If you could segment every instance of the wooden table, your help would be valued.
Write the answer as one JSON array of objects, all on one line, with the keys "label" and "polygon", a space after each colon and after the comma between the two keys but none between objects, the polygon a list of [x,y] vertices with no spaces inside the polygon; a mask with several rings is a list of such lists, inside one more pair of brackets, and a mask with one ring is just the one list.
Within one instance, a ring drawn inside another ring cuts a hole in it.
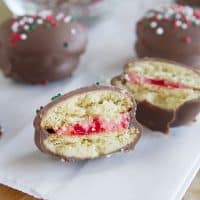
[{"label": "wooden table", "polygon": [[10,188],[7,187],[0,184],[0,200],[36,200],[36,199],[32,197],[21,192],[19,192]]}]

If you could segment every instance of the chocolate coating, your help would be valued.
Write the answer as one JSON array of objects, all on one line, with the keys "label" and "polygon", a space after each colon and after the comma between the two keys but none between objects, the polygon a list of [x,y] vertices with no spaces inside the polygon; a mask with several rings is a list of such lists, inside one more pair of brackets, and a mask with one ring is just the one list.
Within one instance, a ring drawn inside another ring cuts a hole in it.
[{"label": "chocolate coating", "polygon": [[0,138],[1,138],[3,134],[3,130],[1,126],[0,127]]},{"label": "chocolate coating", "polygon": [[176,3],[184,5],[188,5],[193,6],[200,7],[200,1],[198,0],[176,0]]},{"label": "chocolate coating", "polygon": [[[43,129],[40,124],[41,124],[42,119],[50,108],[54,107],[57,104],[75,95],[81,94],[86,92],[106,90],[118,92],[125,94],[132,99],[134,105],[132,109],[132,110],[129,111],[131,118],[130,125],[129,123],[129,128],[134,127],[138,129],[139,133],[137,134],[137,138],[130,144],[113,152],[109,154],[110,155],[117,152],[124,151],[128,151],[134,148],[139,139],[140,139],[142,131],[142,126],[136,121],[135,116],[136,108],[136,104],[134,100],[130,95],[129,93],[116,87],[110,86],[99,86],[96,85],[92,86],[78,89],[68,93],[60,97],[48,104],[43,108],[40,111],[37,115],[34,120],[35,136],[35,142],[36,146],[40,149],[40,151],[50,155],[58,158],[63,159],[67,162],[72,162],[80,160],[88,160],[92,158],[79,158],[69,157],[67,158],[63,156],[57,155],[48,150],[44,145],[43,142],[49,135],[50,133]],[[109,156],[107,155],[102,155],[98,157],[100,157]]]},{"label": "chocolate coating", "polygon": [[[176,61],[187,65],[190,67],[195,67],[200,70],[200,27],[199,25],[200,21],[199,14],[199,10],[188,7],[174,5],[175,8],[170,7],[157,11],[152,11],[143,18],[137,23],[137,40],[135,46],[136,52],[139,57],[156,57],[163,58]],[[188,12],[193,13],[191,17]],[[191,19],[195,16],[195,21]],[[169,13],[173,10],[172,14]],[[185,14],[181,14],[182,11]]]},{"label": "chocolate coating", "polygon": [[[200,111],[200,98],[196,99],[195,99],[187,101],[176,109],[177,110],[166,110],[155,105],[147,101],[138,101],[136,100],[137,105],[136,118],[141,124],[149,128],[154,131],[160,131],[164,133],[168,133],[170,128],[171,127],[175,127],[187,124],[188,123],[195,121],[196,117]],[[127,74],[128,70],[128,65],[124,65],[124,73],[121,75],[115,77],[111,80],[111,84],[115,86],[120,86],[116,83],[119,81],[123,84],[127,83],[126,82],[125,75]],[[150,58],[144,58],[142,59],[136,59],[131,61],[131,63],[144,60],[155,61],[160,61],[176,65],[187,68],[188,67],[182,64],[164,59]],[[194,70],[194,72],[199,74],[200,73]]]},{"label": "chocolate coating", "polygon": [[[70,75],[78,65],[80,56],[85,50],[87,42],[87,36],[86,29],[83,25],[70,21],[66,23],[62,20],[58,21],[52,14],[54,22],[49,21],[45,18],[39,17],[31,23],[27,23],[26,26],[30,30],[21,32],[20,25],[16,30],[16,25],[25,18],[31,18],[34,16],[25,16],[19,17],[14,21],[14,19],[10,19],[3,23],[0,28],[0,65],[5,75],[6,75],[18,80],[30,83],[36,83],[52,81],[64,78]],[[42,20],[42,24],[37,24],[37,19]],[[21,39],[17,38],[21,36]],[[24,29],[25,25],[22,26]]]}]

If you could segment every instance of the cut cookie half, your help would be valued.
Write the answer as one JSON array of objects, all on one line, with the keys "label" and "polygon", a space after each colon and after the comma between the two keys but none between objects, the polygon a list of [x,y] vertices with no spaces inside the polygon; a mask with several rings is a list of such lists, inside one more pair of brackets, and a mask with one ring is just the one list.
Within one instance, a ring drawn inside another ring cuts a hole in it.
[{"label": "cut cookie half", "polygon": [[124,74],[121,75],[112,79],[112,84],[121,88],[126,89],[131,92],[137,103],[137,107],[136,118],[139,122],[153,130],[161,131],[167,133],[170,127],[182,125],[195,120],[195,118],[200,111],[200,75],[199,73],[180,64],[166,60],[150,58],[145,58],[143,59],[133,60],[126,65],[124,69]]},{"label": "cut cookie half", "polygon": [[42,152],[62,158],[67,161],[71,161],[91,159],[109,155],[115,152],[128,150],[134,147],[141,135],[141,127],[135,119],[136,104],[131,96],[126,91],[110,86],[92,86],[90,87],[82,88],[71,92],[58,98],[43,108],[37,115],[34,122],[35,132],[35,143]]}]

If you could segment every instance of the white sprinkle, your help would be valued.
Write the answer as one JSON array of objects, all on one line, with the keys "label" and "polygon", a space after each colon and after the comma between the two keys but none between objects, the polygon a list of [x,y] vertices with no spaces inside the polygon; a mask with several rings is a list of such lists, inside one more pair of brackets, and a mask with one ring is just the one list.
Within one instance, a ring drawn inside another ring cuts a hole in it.
[{"label": "white sprinkle", "polygon": [[11,28],[13,32],[17,32],[18,30],[18,25],[19,25],[16,21],[12,26]]},{"label": "white sprinkle", "polygon": [[59,13],[56,17],[56,18],[58,21],[63,19],[64,18],[64,14],[63,13]]},{"label": "white sprinkle", "polygon": [[24,28],[24,30],[29,30],[29,26],[27,25],[25,25]]},{"label": "white sprinkle", "polygon": [[93,131],[95,131],[95,128],[90,129]]},{"label": "white sprinkle", "polygon": [[71,29],[71,32],[74,36],[76,34],[76,30],[75,29]]},{"label": "white sprinkle", "polygon": [[61,160],[60,158],[61,162],[66,162],[65,159],[61,158]]},{"label": "white sprinkle", "polygon": [[182,16],[178,13],[177,15],[176,13],[176,19],[180,19],[181,17]]},{"label": "white sprinkle", "polygon": [[25,23],[25,21],[24,20],[20,20],[19,23],[20,25],[24,25]]},{"label": "white sprinkle", "polygon": [[109,154],[105,156],[107,157],[105,158],[109,158],[113,155]]},{"label": "white sprinkle", "polygon": [[27,39],[27,35],[25,34],[21,34],[20,37],[22,40],[26,40]]},{"label": "white sprinkle", "polygon": [[37,23],[39,24],[43,24],[43,20],[41,19],[37,19]]},{"label": "white sprinkle", "polygon": [[44,10],[40,12],[39,11],[38,16],[39,16],[44,19],[49,15],[53,14],[52,13],[52,11],[48,10]]},{"label": "white sprinkle", "polygon": [[159,14],[157,16],[158,21],[159,20],[163,19],[163,16]]},{"label": "white sprinkle", "polygon": [[188,27],[188,25],[184,23],[181,25],[182,30],[183,29],[187,29]]},{"label": "white sprinkle", "polygon": [[193,10],[194,12],[193,8],[192,8],[188,6],[187,5],[184,9],[186,15],[191,16],[193,15]]},{"label": "white sprinkle", "polygon": [[196,25],[200,25],[200,21],[198,20],[195,21]]},{"label": "white sprinkle", "polygon": [[150,24],[151,29],[152,28],[156,28],[158,24],[157,23],[156,21],[152,21]]},{"label": "white sprinkle", "polygon": [[171,15],[174,13],[173,9],[169,8],[168,10],[167,8],[167,12],[170,16]]},{"label": "white sprinkle", "polygon": [[180,21],[176,21],[177,28],[178,26],[179,28],[182,24],[182,22]]},{"label": "white sprinkle", "polygon": [[71,21],[72,17],[70,16],[66,16],[64,19],[65,24],[66,23],[69,23]]},{"label": "white sprinkle", "polygon": [[156,34],[159,35],[163,35],[164,33],[164,29],[161,27],[160,27],[156,29]]},{"label": "white sprinkle", "polygon": [[28,22],[31,23],[33,23],[34,22],[33,18],[28,18]]}]

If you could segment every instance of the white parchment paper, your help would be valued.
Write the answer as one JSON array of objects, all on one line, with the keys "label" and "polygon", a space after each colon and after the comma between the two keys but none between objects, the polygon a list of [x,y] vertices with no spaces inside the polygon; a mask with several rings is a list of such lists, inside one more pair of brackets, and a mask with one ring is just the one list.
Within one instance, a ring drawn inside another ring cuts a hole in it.
[{"label": "white parchment paper", "polygon": [[17,83],[0,75],[0,122],[4,129],[4,134],[0,141],[0,182],[41,198],[53,200],[81,200],[85,199],[90,200],[108,200],[112,199],[119,200],[178,200],[184,193],[198,169],[200,165],[200,121],[188,126],[172,129],[169,135],[165,136],[159,133],[154,133],[146,129],[142,138],[136,147],[135,151],[124,154],[117,154],[110,158],[104,158],[92,161],[70,164],[63,163],[57,160],[43,154],[35,147],[33,139],[34,133],[32,124],[36,108],[49,102],[50,98],[59,92],[63,93],[71,90],[75,88],[95,83],[97,81],[104,82],[113,76],[121,72],[121,68],[126,61],[133,56],[133,41],[135,40],[134,27],[135,22],[140,18],[147,9],[170,1],[164,0],[108,0],[103,3],[109,11],[90,31],[90,38],[87,52],[82,58],[80,65],[71,78],[53,83],[46,86],[36,86]]}]

